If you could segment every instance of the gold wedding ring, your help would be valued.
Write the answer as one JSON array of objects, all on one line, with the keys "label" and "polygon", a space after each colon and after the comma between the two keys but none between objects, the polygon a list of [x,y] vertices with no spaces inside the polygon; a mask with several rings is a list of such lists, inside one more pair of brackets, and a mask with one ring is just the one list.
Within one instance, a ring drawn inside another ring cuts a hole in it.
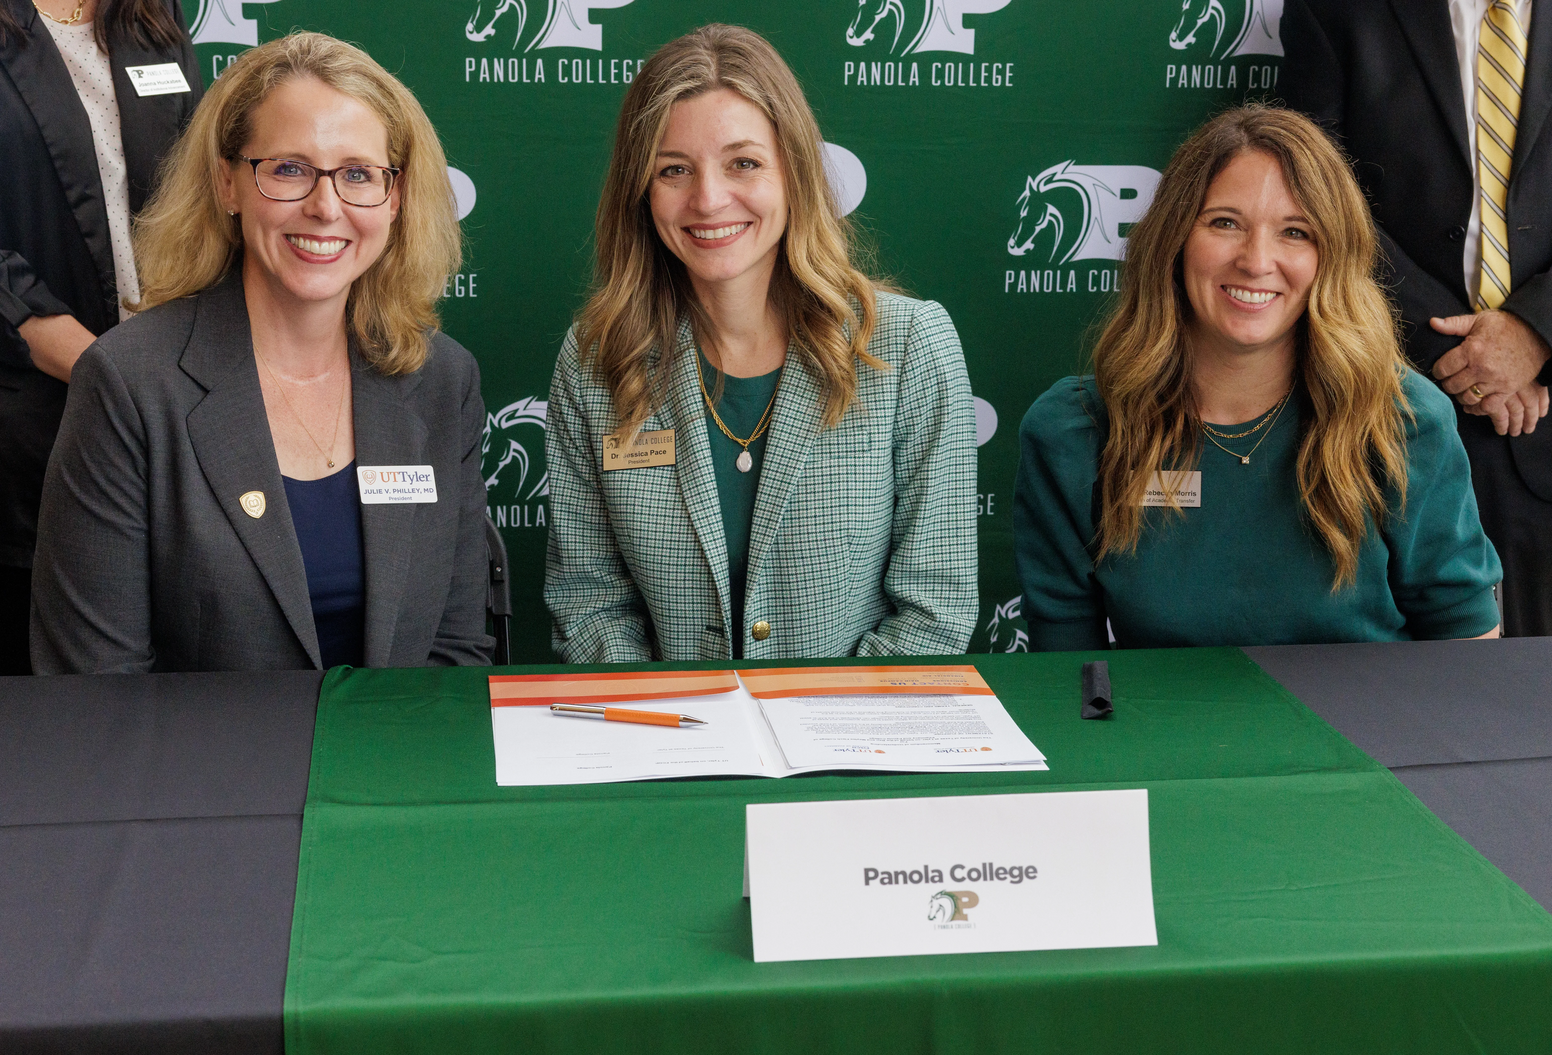
[{"label": "gold wedding ring", "polygon": [[1471,393],[1477,397],[1479,401],[1485,398],[1486,393],[1481,390],[1479,384],[1473,384],[1469,389]]}]

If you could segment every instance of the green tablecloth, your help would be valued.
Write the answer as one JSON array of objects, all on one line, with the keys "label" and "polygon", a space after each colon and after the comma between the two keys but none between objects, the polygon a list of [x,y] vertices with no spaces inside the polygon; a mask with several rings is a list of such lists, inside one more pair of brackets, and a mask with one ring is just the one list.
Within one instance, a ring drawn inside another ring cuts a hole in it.
[{"label": "green tablecloth", "polygon": [[[972,657],[1015,719],[1050,759],[1049,773],[827,776],[778,780],[712,780],[551,788],[496,787],[485,670],[334,671],[320,699],[302,847],[285,1007],[288,1052],[848,1052],[1319,1053],[1552,1051],[1552,917],[1425,809],[1409,792],[1235,650],[1109,653],[1117,713],[1105,723],[1077,719],[1082,653]],[[755,964],[741,887],[745,804],[758,801],[1121,787],[1148,787],[1158,947]]]}]

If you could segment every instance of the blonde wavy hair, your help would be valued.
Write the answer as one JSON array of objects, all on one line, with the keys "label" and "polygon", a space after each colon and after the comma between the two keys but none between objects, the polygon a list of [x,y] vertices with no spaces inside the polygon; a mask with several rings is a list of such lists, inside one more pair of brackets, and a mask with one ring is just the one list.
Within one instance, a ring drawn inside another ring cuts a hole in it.
[{"label": "blonde wavy hair", "polygon": [[[632,437],[666,394],[662,384],[676,348],[679,320],[687,315],[699,335],[714,332],[680,261],[663,245],[654,225],[647,196],[673,104],[721,88],[730,89],[757,106],[774,126],[785,185],[789,215],[771,285],[771,299],[783,316],[791,339],[821,375],[827,428],[839,422],[857,395],[856,361],[881,369],[886,365],[865,350],[876,325],[875,291],[888,287],[871,279],[856,266],[851,226],[841,215],[825,174],[820,131],[794,74],[767,40],[745,28],[712,24],[666,44],[649,58],[624,96],[612,157],[597,213],[594,289],[576,321],[578,348],[613,394],[620,439]],[[653,348],[663,351],[657,373],[650,368]]]},{"label": "blonde wavy hair", "polygon": [[125,305],[136,312],[200,292],[218,282],[242,256],[243,240],[239,218],[228,216],[218,197],[219,167],[236,163],[251,130],[253,112],[277,87],[296,77],[312,77],[370,107],[387,130],[389,165],[399,168],[400,208],[381,256],[352,284],[346,316],[364,357],[381,373],[395,375],[417,371],[427,358],[429,333],[439,325],[436,303],[461,260],[461,237],[445,157],[434,128],[411,92],[361,49],[319,33],[297,32],[242,53],[207,90],[187,129],[164,162],[158,188],[134,225],[134,242],[142,293],[140,301]]},{"label": "blonde wavy hair", "polygon": [[1228,111],[1209,121],[1179,148],[1163,174],[1148,212],[1130,233],[1119,298],[1092,352],[1097,384],[1109,418],[1109,434],[1100,459],[1101,514],[1097,535],[1097,557],[1135,552],[1143,525],[1141,502],[1152,471],[1166,465],[1185,469],[1197,463],[1201,422],[1192,393],[1193,357],[1186,330],[1193,313],[1181,280],[1183,250],[1216,176],[1235,158],[1249,150],[1277,159],[1291,194],[1310,222],[1319,259],[1306,313],[1297,326],[1297,371],[1311,406],[1302,428],[1296,471],[1303,513],[1335,563],[1333,592],[1355,583],[1360,544],[1370,526],[1387,517],[1385,486],[1394,486],[1404,499],[1407,485],[1406,424],[1411,412],[1401,389],[1406,366],[1399,344],[1397,318],[1375,279],[1376,233],[1367,205],[1342,153],[1316,125],[1296,112],[1249,104]]}]

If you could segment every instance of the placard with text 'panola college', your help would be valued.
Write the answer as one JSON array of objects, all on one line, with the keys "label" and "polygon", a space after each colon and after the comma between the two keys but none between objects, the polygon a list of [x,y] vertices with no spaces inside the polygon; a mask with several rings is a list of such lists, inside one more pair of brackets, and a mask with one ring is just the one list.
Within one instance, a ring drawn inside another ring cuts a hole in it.
[{"label": "placard with text 'panola college'", "polygon": [[1127,790],[758,804],[747,805],[746,866],[755,962],[1158,945],[1152,894],[1147,790]]}]

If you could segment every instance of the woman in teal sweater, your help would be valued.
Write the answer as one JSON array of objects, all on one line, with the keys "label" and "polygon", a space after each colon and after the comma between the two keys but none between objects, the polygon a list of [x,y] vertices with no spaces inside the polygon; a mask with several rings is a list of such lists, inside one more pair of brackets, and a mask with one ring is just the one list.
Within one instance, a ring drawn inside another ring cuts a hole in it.
[{"label": "woman in teal sweater", "polygon": [[1095,376],[1064,378],[1036,401],[1023,420],[1014,516],[1016,552],[1032,649],[1103,649],[1111,637],[1124,648],[1498,636],[1499,559],[1482,531],[1451,401],[1402,359],[1392,313],[1373,277],[1376,236],[1363,196],[1340,153],[1316,126],[1289,111],[1249,105],[1214,118],[1181,147],[1163,175],[1150,210],[1130,234],[1122,294],[1094,349]]}]

